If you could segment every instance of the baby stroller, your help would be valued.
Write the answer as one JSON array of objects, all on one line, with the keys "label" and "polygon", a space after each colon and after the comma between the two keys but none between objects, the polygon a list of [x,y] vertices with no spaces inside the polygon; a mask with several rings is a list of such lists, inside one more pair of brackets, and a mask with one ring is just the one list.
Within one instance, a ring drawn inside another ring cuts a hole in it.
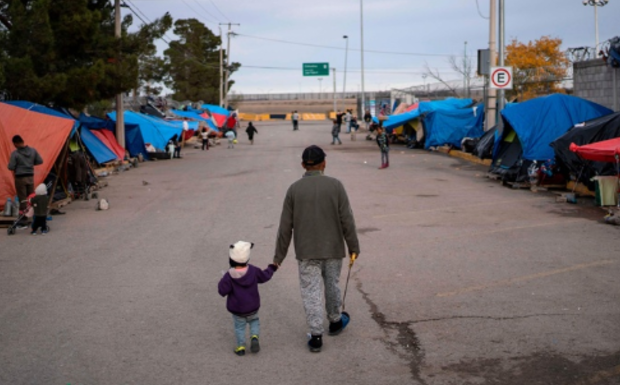
[{"label": "baby stroller", "polygon": [[[26,218],[31,219],[34,215],[34,209],[31,204],[31,199],[35,196],[34,192],[33,194],[29,195],[27,202],[27,206],[25,210],[19,214],[17,219],[14,222],[7,230],[8,235],[15,235],[16,231],[22,220]],[[45,230],[49,232],[50,228],[47,224]]]}]

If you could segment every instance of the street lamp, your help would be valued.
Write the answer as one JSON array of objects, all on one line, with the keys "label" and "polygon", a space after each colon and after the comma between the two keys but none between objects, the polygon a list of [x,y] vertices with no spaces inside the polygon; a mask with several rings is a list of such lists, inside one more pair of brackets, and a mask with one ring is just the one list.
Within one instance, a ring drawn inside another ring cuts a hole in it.
[{"label": "street lamp", "polygon": [[599,40],[598,17],[598,7],[602,7],[606,5],[610,0],[583,0],[583,5],[586,6],[590,5],[594,7],[595,15],[595,56],[598,57],[599,55]]},{"label": "street lamp", "polygon": [[362,106],[361,111],[365,111],[366,107],[365,102],[365,95],[364,62],[364,36],[363,5],[363,0],[360,0],[360,18],[361,24],[360,22],[361,30],[361,75],[362,73],[361,80],[361,92],[362,96],[361,98]]},{"label": "street lamp", "polygon": [[321,99],[322,87],[322,82],[323,78],[318,78],[319,84],[319,99]]},{"label": "street lamp", "polygon": [[346,108],[346,82],[347,70],[348,50],[349,42],[347,34],[342,37],[346,40],[345,58],[344,69],[343,92],[343,97],[345,100],[345,110]]}]

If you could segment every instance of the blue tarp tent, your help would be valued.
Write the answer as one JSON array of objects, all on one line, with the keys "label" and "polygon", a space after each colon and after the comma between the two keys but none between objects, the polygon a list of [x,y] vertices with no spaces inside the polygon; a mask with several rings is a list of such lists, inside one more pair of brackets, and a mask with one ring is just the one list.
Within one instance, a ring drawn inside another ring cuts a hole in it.
[{"label": "blue tarp tent", "polygon": [[565,133],[576,124],[603,116],[614,112],[604,106],[576,97],[560,94],[549,95],[524,102],[502,111],[502,117],[516,133],[521,144],[523,152],[522,158],[528,160],[545,160],[554,158],[554,152],[549,144]]},{"label": "blue tarp tent", "polygon": [[117,155],[104,144],[94,135],[92,133],[88,127],[82,126],[80,133],[80,137],[85,146],[96,161],[100,164],[107,162],[113,161],[117,159]]},{"label": "blue tarp tent", "polygon": [[445,110],[440,109],[431,112],[427,114],[423,121],[426,139],[425,144],[426,149],[436,146],[440,146],[448,144],[460,148],[462,139],[466,137],[477,138],[483,135],[484,109],[484,105],[482,105],[472,108]]},{"label": "blue tarp tent", "polygon": [[91,116],[87,116],[83,113],[81,113],[78,119],[82,127],[86,127],[90,129],[107,129],[111,131],[115,131],[116,126],[114,121],[107,119],[103,119],[96,117]]},{"label": "blue tarp tent", "polygon": [[216,105],[204,104],[203,103],[202,108],[207,110],[212,114],[218,114],[223,115],[228,117],[230,113],[228,110],[222,107]]},{"label": "blue tarp tent", "polygon": [[[448,98],[448,99],[437,101],[420,102],[417,109],[402,114],[389,116],[387,120],[383,122],[383,126],[388,132],[410,121],[430,112],[441,110],[452,110],[465,108],[471,106],[473,102],[472,99],[464,99]],[[373,120],[377,123],[380,122],[376,116]]]},{"label": "blue tarp tent", "polygon": [[[138,154],[142,154],[145,158],[149,158],[145,148],[145,144],[149,143],[157,149],[164,150],[168,142],[174,135],[181,136],[182,132],[182,126],[178,127],[162,120],[142,114],[129,111],[125,111],[124,117],[126,128],[126,146],[132,157]],[[107,115],[111,120],[116,121],[116,113],[113,112]]]},{"label": "blue tarp tent", "polygon": [[219,132],[219,130],[210,118],[206,118],[200,115],[201,111],[197,110],[186,111],[174,109],[170,111],[175,115],[180,117],[192,119],[205,122],[209,125],[210,129],[215,130],[213,131]]}]

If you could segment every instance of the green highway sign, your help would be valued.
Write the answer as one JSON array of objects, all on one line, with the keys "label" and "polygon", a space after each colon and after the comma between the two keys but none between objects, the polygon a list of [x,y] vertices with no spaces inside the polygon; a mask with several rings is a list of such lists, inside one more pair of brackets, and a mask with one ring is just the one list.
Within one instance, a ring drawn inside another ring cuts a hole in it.
[{"label": "green highway sign", "polygon": [[303,76],[329,76],[330,67],[329,69],[329,63],[303,63]]}]

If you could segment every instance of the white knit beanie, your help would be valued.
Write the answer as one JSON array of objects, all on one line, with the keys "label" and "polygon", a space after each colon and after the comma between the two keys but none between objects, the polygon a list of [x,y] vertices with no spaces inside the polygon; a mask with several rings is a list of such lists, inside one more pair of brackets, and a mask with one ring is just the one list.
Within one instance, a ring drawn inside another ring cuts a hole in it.
[{"label": "white knit beanie", "polygon": [[35,192],[36,195],[47,195],[47,188],[45,184],[42,183],[36,187]]},{"label": "white knit beanie", "polygon": [[241,264],[245,264],[249,261],[251,250],[255,244],[248,242],[242,241],[238,241],[238,242],[230,246],[229,255],[230,259],[237,263]]}]

